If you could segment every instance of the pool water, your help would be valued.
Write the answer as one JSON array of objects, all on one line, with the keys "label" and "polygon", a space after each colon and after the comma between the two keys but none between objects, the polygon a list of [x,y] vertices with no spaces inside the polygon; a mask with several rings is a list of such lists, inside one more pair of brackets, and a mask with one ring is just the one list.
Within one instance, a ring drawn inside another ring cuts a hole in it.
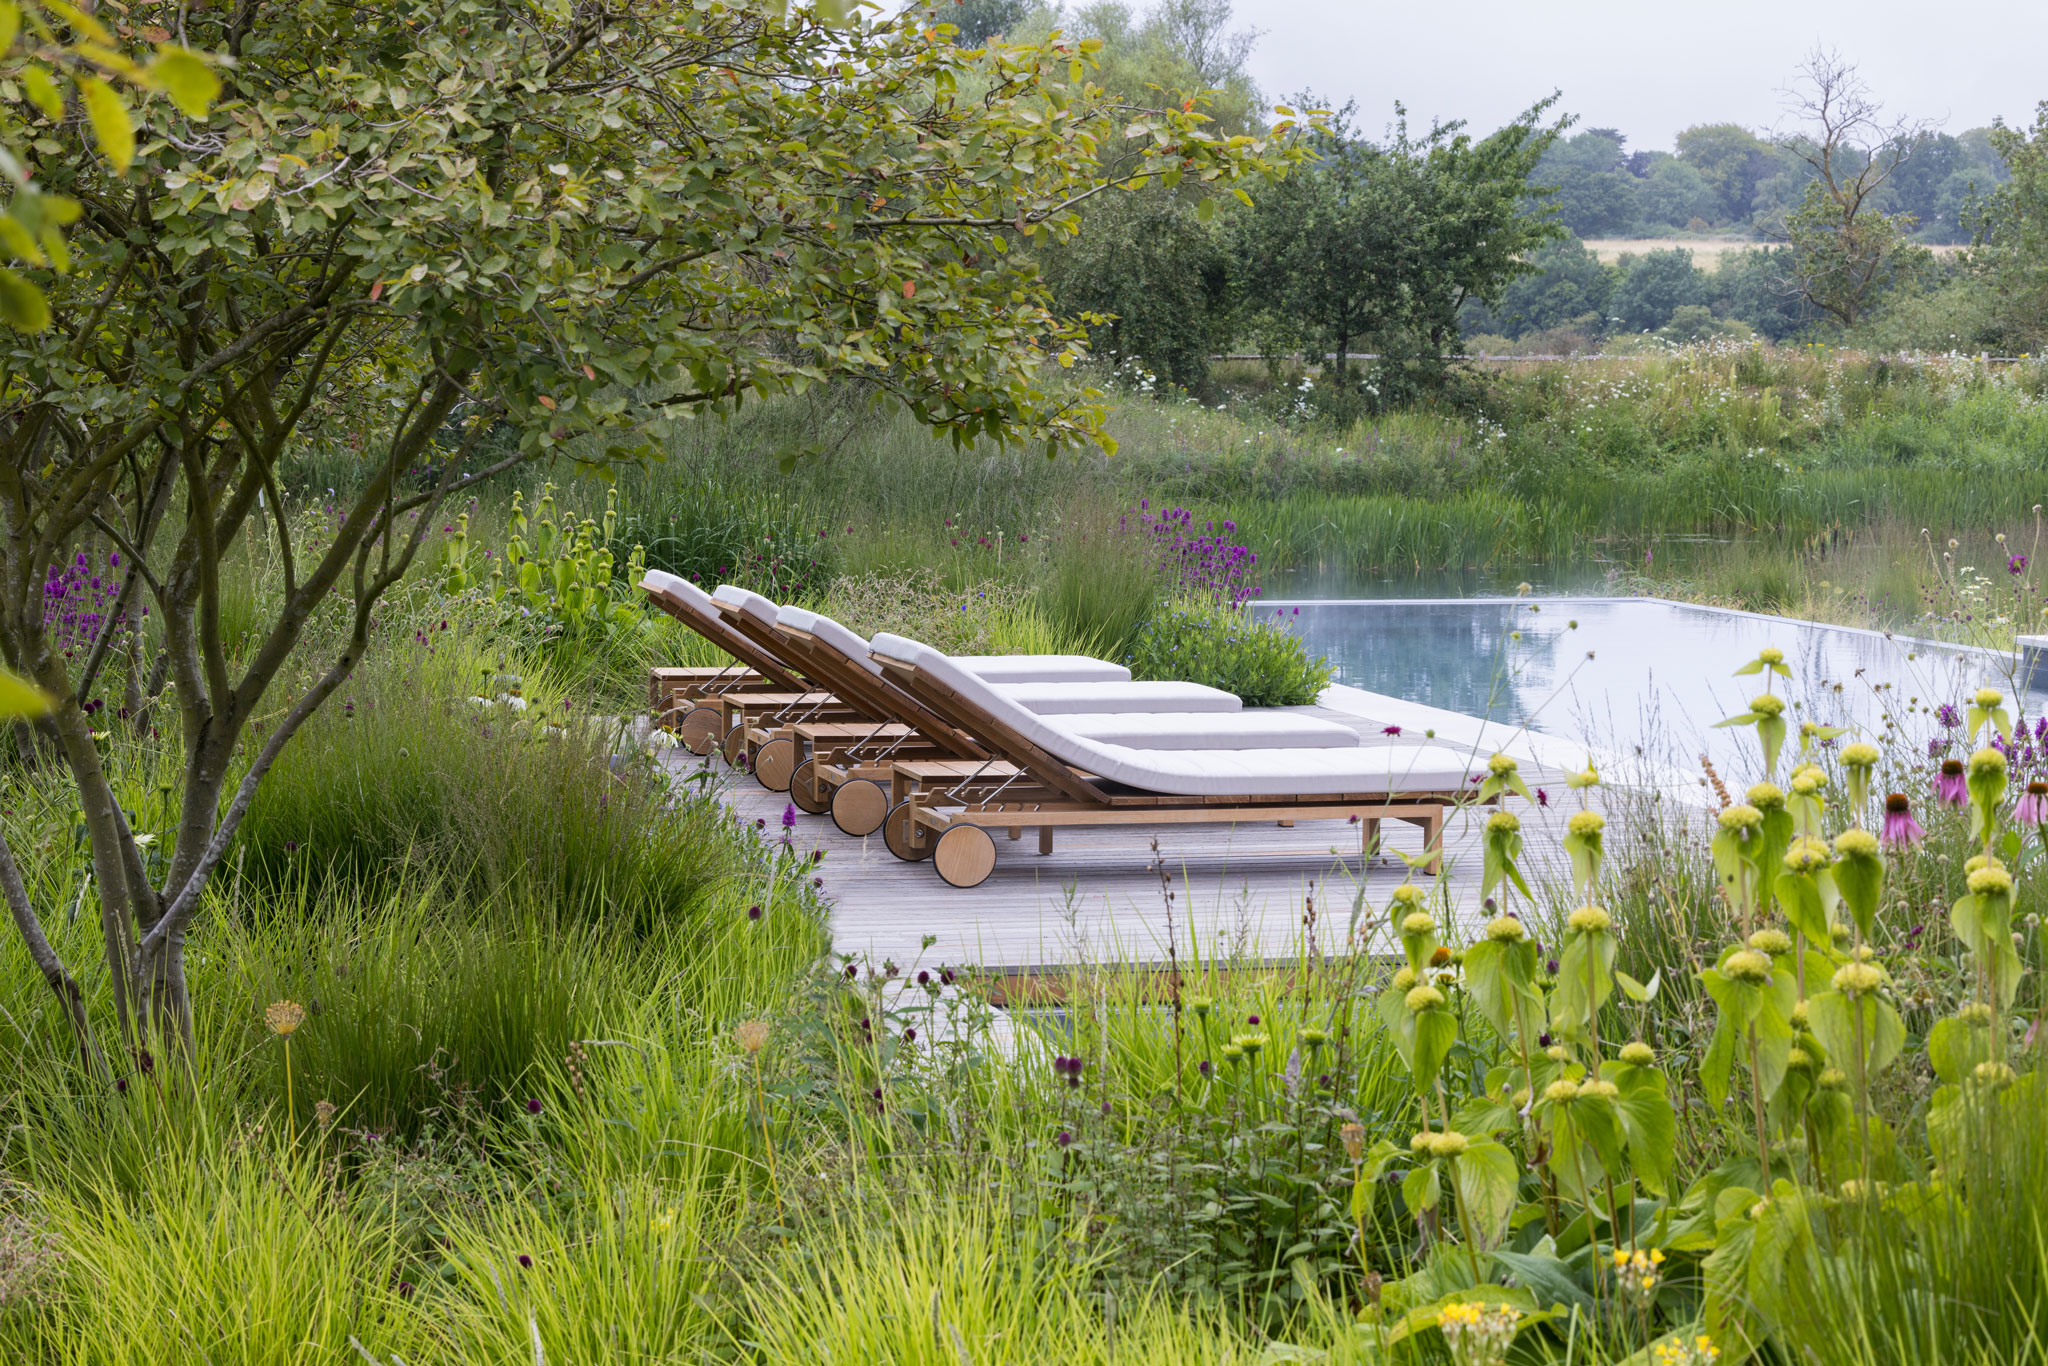
[{"label": "pool water", "polygon": [[1784,618],[1646,598],[1483,599],[1266,601],[1251,610],[1285,624],[1335,667],[1337,683],[1585,743],[1609,755],[1633,755],[1690,767],[1703,751],[1716,757],[1754,754],[1753,734],[1746,729],[1712,730],[1715,721],[1744,711],[1764,680],[1733,673],[1768,645],[1782,650],[1794,677],[1774,685],[1801,708],[1793,723],[1808,718],[1872,734],[1888,714],[1915,744],[1936,733],[1932,705],[1962,702],[1981,685],[1998,686],[2031,715],[2042,714],[2048,696],[2016,690],[2014,656]]}]

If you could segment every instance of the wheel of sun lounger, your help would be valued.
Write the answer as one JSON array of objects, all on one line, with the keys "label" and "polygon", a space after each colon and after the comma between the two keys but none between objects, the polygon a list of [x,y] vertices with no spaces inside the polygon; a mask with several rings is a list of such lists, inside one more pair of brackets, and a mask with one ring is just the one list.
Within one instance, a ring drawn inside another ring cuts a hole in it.
[{"label": "wheel of sun lounger", "polygon": [[883,827],[885,820],[891,815],[888,790],[877,781],[863,778],[852,780],[841,785],[831,799],[831,812],[834,822],[843,833],[856,837],[864,837]]},{"label": "wheel of sun lounger", "polygon": [[791,801],[801,810],[810,815],[824,814],[828,806],[817,799],[814,789],[815,760],[806,757],[793,771],[788,789]]},{"label": "wheel of sun lounger", "polygon": [[987,879],[995,865],[996,851],[993,839],[985,829],[974,825],[955,825],[939,836],[933,857],[934,867],[944,881],[957,888],[972,888]]},{"label": "wheel of sun lounger", "polygon": [[679,742],[690,752],[699,756],[708,755],[718,746],[718,710],[711,707],[696,706],[686,711],[679,717],[676,726]]},{"label": "wheel of sun lounger", "polygon": [[761,785],[771,791],[784,792],[789,791],[796,758],[795,743],[786,737],[776,737],[765,742],[754,752],[753,763],[754,776]]},{"label": "wheel of sun lounger", "polygon": [[736,767],[741,765],[745,756],[745,727],[742,721],[733,725],[726,734],[721,745],[723,755],[729,765]]},{"label": "wheel of sun lounger", "polygon": [[885,845],[893,855],[905,861],[920,861],[932,857],[934,844],[928,833],[921,846],[913,846],[910,841],[911,825],[910,816],[912,808],[908,802],[899,802],[889,810],[881,827]]}]

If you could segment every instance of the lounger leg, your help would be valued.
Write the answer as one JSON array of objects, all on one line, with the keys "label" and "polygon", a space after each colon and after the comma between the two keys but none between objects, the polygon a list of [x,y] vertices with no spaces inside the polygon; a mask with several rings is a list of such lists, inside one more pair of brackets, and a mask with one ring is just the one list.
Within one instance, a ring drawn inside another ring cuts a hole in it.
[{"label": "lounger leg", "polygon": [[1292,828],[1295,823],[1292,819],[1284,819],[1277,822],[1278,827],[1283,828]]},{"label": "lounger leg", "polygon": [[1054,826],[1040,826],[1039,830],[1038,851],[1040,855],[1049,855],[1053,852],[1054,840]]},{"label": "lounger leg", "polygon": [[1368,858],[1376,854],[1380,835],[1380,819],[1375,817],[1361,818],[1361,856]]},{"label": "lounger leg", "polygon": [[1428,817],[1422,822],[1426,846],[1434,854],[1425,870],[1432,876],[1440,876],[1442,872],[1442,843],[1443,816],[1439,813]]},{"label": "lounger leg", "polygon": [[1021,840],[1023,831],[1022,826],[1012,826],[1007,828],[1007,836],[1009,840],[1014,841]]}]

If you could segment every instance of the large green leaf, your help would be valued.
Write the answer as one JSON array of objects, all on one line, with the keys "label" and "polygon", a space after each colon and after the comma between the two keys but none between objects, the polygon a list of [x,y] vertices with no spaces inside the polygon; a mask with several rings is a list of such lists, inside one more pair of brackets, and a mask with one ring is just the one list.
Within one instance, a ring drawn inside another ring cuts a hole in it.
[{"label": "large green leaf", "polygon": [[1499,1242],[1518,1203],[1522,1165],[1508,1148],[1497,1142],[1472,1143],[1455,1160],[1455,1179],[1465,1212],[1475,1227],[1465,1229],[1466,1236],[1483,1248]]},{"label": "large green leaf", "polygon": [[1411,1069],[1416,1089],[1426,1094],[1433,1087],[1444,1060],[1457,1037],[1457,1019],[1448,1009],[1439,1008],[1422,1012],[1415,1017],[1415,1043]]},{"label": "large green leaf", "polygon": [[26,680],[4,669],[0,669],[0,718],[21,719],[35,718],[48,712],[52,704],[51,698]]},{"label": "large green leaf", "polygon": [[1873,1078],[1896,1058],[1906,1042],[1904,1024],[1894,1008],[1873,993],[1854,997],[1831,989],[1807,1000],[1809,1028],[1839,1066],[1853,1076],[1860,1055],[1865,1078]]}]

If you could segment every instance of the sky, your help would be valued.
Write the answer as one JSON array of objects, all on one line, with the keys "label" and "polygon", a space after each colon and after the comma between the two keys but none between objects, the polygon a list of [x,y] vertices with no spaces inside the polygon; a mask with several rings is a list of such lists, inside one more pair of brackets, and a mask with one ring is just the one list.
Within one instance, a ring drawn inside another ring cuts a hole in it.
[{"label": "sky", "polygon": [[2048,0],[1976,0],[1959,13],[1922,0],[1725,0],[1704,5],[1645,0],[1441,0],[1392,4],[1379,0],[1236,0],[1236,22],[1261,32],[1249,66],[1271,103],[1306,88],[1338,105],[1355,98],[1362,130],[1378,132],[1400,99],[1414,123],[1426,126],[1432,116],[1463,119],[1489,132],[1555,89],[1582,127],[1615,127],[1628,135],[1630,148],[1670,150],[1677,131],[1695,123],[1733,121],[1765,131],[1786,121],[1782,93],[1801,58],[1819,41],[1854,63],[1889,113],[1936,121],[1950,134],[1984,125],[2001,114],[2009,124],[2032,124],[2035,104],[2048,96]]}]

